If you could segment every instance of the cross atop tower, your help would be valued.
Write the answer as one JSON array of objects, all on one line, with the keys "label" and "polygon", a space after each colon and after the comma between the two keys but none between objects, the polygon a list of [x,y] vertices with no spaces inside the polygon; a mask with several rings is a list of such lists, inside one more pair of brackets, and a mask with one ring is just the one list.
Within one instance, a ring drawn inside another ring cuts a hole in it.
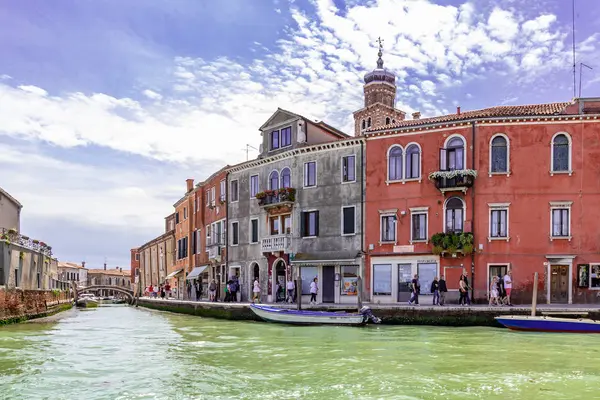
[{"label": "cross atop tower", "polygon": [[380,38],[382,37],[378,37],[377,41],[376,41],[379,45],[378,57],[377,64],[377,68],[379,69],[383,69],[382,51],[383,47],[383,41],[385,40]]},{"label": "cross atop tower", "polygon": [[378,39],[376,41],[379,45],[380,52],[382,50],[383,46],[384,39],[381,39],[381,37],[378,37]]}]

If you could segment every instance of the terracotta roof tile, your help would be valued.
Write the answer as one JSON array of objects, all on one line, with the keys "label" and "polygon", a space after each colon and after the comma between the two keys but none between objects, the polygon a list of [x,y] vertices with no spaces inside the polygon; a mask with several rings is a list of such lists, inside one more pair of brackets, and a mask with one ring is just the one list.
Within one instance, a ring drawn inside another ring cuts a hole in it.
[{"label": "terracotta roof tile", "polygon": [[452,114],[435,117],[400,121],[394,124],[387,125],[381,128],[372,128],[367,130],[367,134],[371,132],[382,131],[387,131],[392,129],[432,124],[459,121],[480,118],[509,117],[518,117],[554,115],[561,114],[567,106],[572,103],[566,102],[560,102],[558,103],[552,103],[528,105],[520,105],[498,106],[477,110],[460,112],[460,114]]}]

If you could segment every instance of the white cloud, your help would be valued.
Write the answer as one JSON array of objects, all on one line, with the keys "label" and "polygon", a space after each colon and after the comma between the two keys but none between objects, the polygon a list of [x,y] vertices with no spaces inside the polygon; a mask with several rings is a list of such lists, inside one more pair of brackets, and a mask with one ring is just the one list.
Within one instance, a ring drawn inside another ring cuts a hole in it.
[{"label": "white cloud", "polygon": [[23,86],[18,86],[18,88],[24,91],[35,95],[41,96],[45,96],[49,93],[43,89],[36,86],[30,85],[21,85]]},{"label": "white cloud", "polygon": [[162,95],[149,89],[147,89],[142,92],[146,97],[147,97],[154,100],[158,100],[162,99]]}]

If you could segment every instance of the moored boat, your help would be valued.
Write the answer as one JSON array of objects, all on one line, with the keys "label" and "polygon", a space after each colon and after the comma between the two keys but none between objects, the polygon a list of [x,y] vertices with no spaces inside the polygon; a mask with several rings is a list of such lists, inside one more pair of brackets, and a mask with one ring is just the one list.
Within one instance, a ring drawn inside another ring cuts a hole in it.
[{"label": "moored boat", "polygon": [[522,331],[543,332],[581,333],[600,333],[600,321],[588,319],[578,319],[562,318],[542,316],[501,316],[495,318],[499,323],[512,330]]},{"label": "moored boat", "polygon": [[369,321],[380,324],[381,320],[373,315],[370,308],[365,306],[357,313],[321,311],[298,310],[278,308],[261,305],[251,304],[250,307],[255,314],[266,321],[299,325],[336,325],[359,326],[367,324]]}]

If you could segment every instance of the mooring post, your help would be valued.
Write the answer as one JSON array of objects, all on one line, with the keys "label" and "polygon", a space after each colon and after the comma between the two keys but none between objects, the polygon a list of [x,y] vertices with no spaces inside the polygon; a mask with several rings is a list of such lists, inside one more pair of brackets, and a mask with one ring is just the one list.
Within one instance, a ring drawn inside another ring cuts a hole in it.
[{"label": "mooring post", "polygon": [[533,288],[532,301],[531,312],[531,316],[536,316],[537,299],[538,283],[538,272],[535,272],[534,277]]},{"label": "mooring post", "polygon": [[362,284],[362,278],[363,277],[359,276],[357,278],[357,303],[358,311],[359,313],[362,308],[362,295],[363,291]]},{"label": "mooring post", "polygon": [[301,310],[302,294],[302,279],[300,275],[299,275],[296,280],[296,290],[297,306],[297,310]]}]

